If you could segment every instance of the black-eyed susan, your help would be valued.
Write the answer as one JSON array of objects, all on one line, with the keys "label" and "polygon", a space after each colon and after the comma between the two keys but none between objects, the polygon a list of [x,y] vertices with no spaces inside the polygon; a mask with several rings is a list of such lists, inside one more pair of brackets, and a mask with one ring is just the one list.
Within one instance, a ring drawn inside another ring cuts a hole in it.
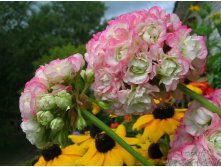
[{"label": "black-eyed susan", "polygon": [[101,132],[101,130],[95,126],[91,125],[90,128],[90,130],[85,132],[84,134],[77,134],[69,135],[68,138],[71,139],[72,142],[79,145],[85,149],[89,149],[88,148],[91,142],[94,142],[95,139],[94,139],[97,134]]},{"label": "black-eyed susan", "polygon": [[[103,165],[108,166],[112,165],[117,166],[126,165],[130,165],[130,166],[135,164],[135,158],[123,148],[109,136],[105,133],[101,133],[96,135],[94,142],[91,142],[87,151],[82,158],[81,158],[76,161],[76,165],[82,165],[97,166],[101,166]],[[134,145],[138,143],[138,139],[125,137],[126,135],[126,131],[124,126],[123,125],[119,125],[117,129],[115,131],[122,139],[130,145]]]},{"label": "black-eyed susan", "polygon": [[42,151],[42,157],[41,155],[39,159],[35,164],[35,166],[67,166],[74,165],[76,160],[80,158],[84,155],[85,151],[83,148],[77,145],[72,145],[65,147],[67,148],[61,149],[58,145],[54,145]]},{"label": "black-eyed susan", "polygon": [[[140,143],[135,146],[134,147],[135,151],[136,149],[138,153],[141,153],[139,154],[143,156],[143,157],[151,162],[156,165],[164,165],[165,163],[166,157],[167,156],[163,154],[163,151],[162,151],[159,143],[154,143],[149,140],[146,140],[145,143]],[[136,165],[143,165],[139,163],[141,162],[136,161]]]},{"label": "black-eyed susan", "polygon": [[141,137],[141,142],[145,142],[148,138],[152,141],[156,143],[160,138],[161,136],[165,134],[165,133],[169,135],[173,135],[176,129],[180,122],[180,120],[183,116],[186,109],[182,109],[174,108],[171,104],[167,103],[159,103],[156,108],[151,114],[147,114],[140,117],[137,120],[133,126],[133,130],[139,130],[144,129],[144,131]]}]

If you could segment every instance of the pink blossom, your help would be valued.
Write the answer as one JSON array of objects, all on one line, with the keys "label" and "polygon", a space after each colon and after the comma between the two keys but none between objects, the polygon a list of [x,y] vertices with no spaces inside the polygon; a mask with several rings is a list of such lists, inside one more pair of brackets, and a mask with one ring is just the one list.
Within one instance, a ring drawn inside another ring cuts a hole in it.
[{"label": "pink blossom", "polygon": [[36,115],[36,107],[37,107],[36,103],[37,97],[43,94],[48,92],[46,87],[40,82],[39,82],[38,78],[33,78],[32,80],[26,83],[24,92],[22,92],[22,93],[19,100],[19,106],[22,118],[25,122],[25,120],[33,119]]},{"label": "pink blossom", "polygon": [[[187,78],[193,78],[201,75],[204,71],[203,67],[207,53],[204,41],[202,37],[194,35],[190,35],[191,29],[183,25],[179,18],[176,14],[168,14],[160,8],[155,6],[148,10],[136,11],[124,14],[108,22],[108,25],[105,30],[93,36],[86,46],[87,50],[85,56],[88,64],[87,68],[93,69],[95,73],[95,79],[92,88],[94,91],[97,98],[109,101],[113,106],[113,111],[121,111],[129,110],[128,103],[122,103],[116,102],[119,100],[116,94],[125,93],[132,92],[138,87],[144,84],[150,84],[155,83],[155,86],[160,87],[167,92],[176,90],[178,83]],[[135,114],[133,113],[128,111],[128,113]]]}]

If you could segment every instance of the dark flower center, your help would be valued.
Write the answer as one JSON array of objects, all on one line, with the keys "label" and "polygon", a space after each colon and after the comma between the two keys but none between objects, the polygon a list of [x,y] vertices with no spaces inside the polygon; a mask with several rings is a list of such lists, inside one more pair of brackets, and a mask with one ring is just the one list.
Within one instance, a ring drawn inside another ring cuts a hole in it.
[{"label": "dark flower center", "polygon": [[96,138],[94,137],[102,131],[97,127],[93,125],[91,125],[90,128],[90,135],[92,138]]},{"label": "dark flower center", "polygon": [[110,137],[106,134],[97,134],[95,138],[95,145],[98,151],[102,153],[105,153],[112,149],[115,145],[115,141]]},{"label": "dark flower center", "polygon": [[159,144],[157,143],[153,143],[149,146],[148,150],[148,154],[151,159],[161,159],[159,158],[163,157],[163,155],[159,147]]},{"label": "dark flower center", "polygon": [[62,152],[59,146],[60,145],[55,144],[50,147],[43,150],[42,153],[43,156],[46,161],[49,161],[60,155]]},{"label": "dark flower center", "polygon": [[153,111],[153,115],[155,119],[163,119],[172,118],[174,114],[174,108],[171,104],[167,103],[159,103],[158,105],[157,103],[157,108]]}]

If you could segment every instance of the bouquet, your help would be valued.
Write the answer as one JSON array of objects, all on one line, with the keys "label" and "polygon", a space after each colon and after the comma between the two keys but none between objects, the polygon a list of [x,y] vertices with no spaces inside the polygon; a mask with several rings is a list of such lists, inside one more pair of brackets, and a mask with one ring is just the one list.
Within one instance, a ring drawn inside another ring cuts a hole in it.
[{"label": "bouquet", "polygon": [[[35,161],[34,165],[119,165],[201,165],[220,165],[221,153],[220,132],[221,124],[220,119],[221,109],[220,90],[212,90],[206,82],[196,82],[204,72],[207,55],[207,51],[203,37],[191,33],[191,29],[184,25],[176,14],[168,14],[159,7],[153,7],[148,10],[136,11],[122,15],[113,20],[109,21],[105,30],[94,35],[92,39],[87,43],[85,57],[78,53],[62,60],[58,59],[38,68],[34,76],[25,86],[20,98],[20,108],[22,119],[21,127],[26,134],[27,139],[41,151],[41,155]],[[188,80],[189,84],[185,84]]]}]

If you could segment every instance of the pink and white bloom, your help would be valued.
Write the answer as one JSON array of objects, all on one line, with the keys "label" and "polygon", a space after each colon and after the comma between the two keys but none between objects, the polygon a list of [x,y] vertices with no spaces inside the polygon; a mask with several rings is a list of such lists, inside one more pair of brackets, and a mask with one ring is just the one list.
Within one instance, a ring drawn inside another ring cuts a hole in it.
[{"label": "pink and white bloom", "polygon": [[[217,165],[221,165],[221,119],[217,114],[210,111],[197,102],[194,101],[189,108],[184,117],[180,125],[177,129],[173,139],[171,143],[170,142],[171,148],[168,155],[167,165],[171,165],[210,165],[214,166]],[[217,104],[216,97],[221,93],[220,89],[215,91],[206,97],[214,103]]]},{"label": "pink and white bloom", "polygon": [[193,78],[200,75],[204,72],[204,64],[207,53],[204,41],[202,37],[194,35],[190,35],[191,29],[183,25],[179,18],[176,14],[167,14],[165,11],[158,7],[153,7],[148,10],[137,11],[124,14],[108,22],[108,25],[104,31],[98,33],[90,40],[86,46],[87,52],[85,56],[88,64],[87,69],[93,69],[95,73],[95,80],[92,88],[94,91],[97,98],[109,101],[113,106],[113,112],[122,110],[129,109],[128,103],[124,103],[119,104],[117,94],[124,92],[125,95],[133,91],[132,89],[144,84],[154,84],[167,92],[174,91],[177,87],[178,83],[187,78]]}]

